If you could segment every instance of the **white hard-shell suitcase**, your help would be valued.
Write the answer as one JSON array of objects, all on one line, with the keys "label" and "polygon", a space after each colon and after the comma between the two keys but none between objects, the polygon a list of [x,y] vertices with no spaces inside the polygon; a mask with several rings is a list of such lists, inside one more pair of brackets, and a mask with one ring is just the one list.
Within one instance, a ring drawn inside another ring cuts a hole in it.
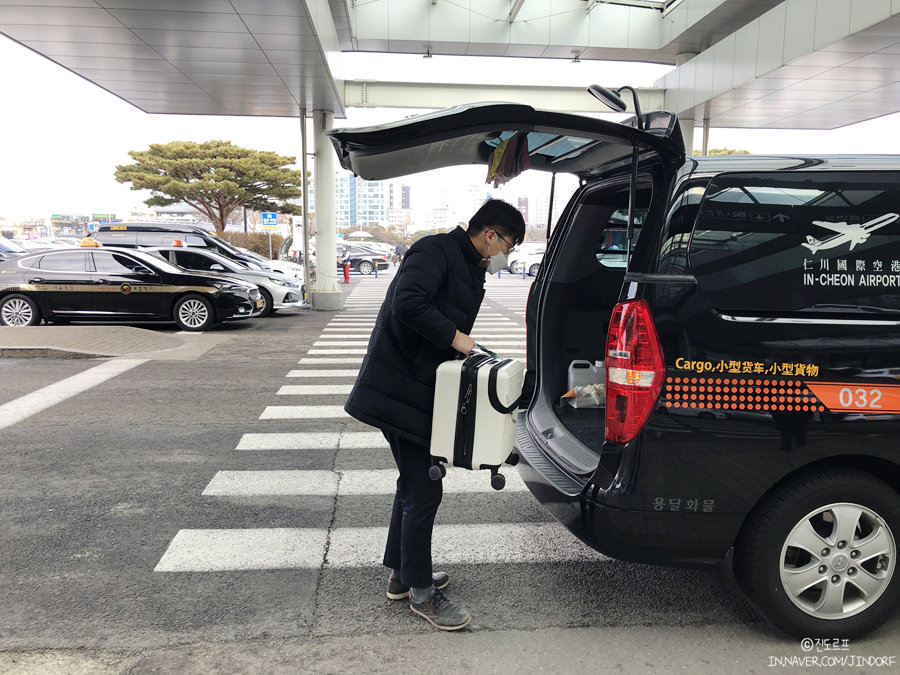
[{"label": "white hard-shell suitcase", "polygon": [[468,469],[491,469],[491,486],[499,490],[505,485],[505,478],[497,471],[504,462],[516,463],[518,457],[513,454],[518,405],[524,382],[524,363],[515,359],[502,359],[476,353],[462,360],[444,362],[438,367],[434,403],[434,410],[430,451],[435,464],[430,472],[432,479],[439,480],[446,473],[442,463]]}]

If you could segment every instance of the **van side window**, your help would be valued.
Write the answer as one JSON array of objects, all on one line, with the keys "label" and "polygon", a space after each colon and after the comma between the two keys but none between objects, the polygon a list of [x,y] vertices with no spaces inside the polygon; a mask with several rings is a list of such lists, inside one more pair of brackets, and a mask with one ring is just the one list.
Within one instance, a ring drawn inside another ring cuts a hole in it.
[{"label": "van side window", "polygon": [[727,174],[712,180],[697,217],[690,244],[689,260],[699,284],[711,304],[721,310],[765,312],[840,313],[900,312],[900,174],[835,172],[808,174],[797,172],[789,174]]},{"label": "van side window", "polygon": [[185,245],[190,246],[204,248],[212,248],[209,243],[201,237],[193,234],[185,234],[181,237]]},{"label": "van side window", "polygon": [[140,244],[136,244],[136,233],[132,232],[123,232],[101,231],[94,234],[93,238],[105,245],[114,246],[133,247]]},{"label": "van side window", "polygon": [[180,234],[176,233],[169,234],[160,232],[136,232],[136,241],[138,246],[146,246],[150,247],[163,246],[171,246],[173,240],[179,238]]},{"label": "van side window", "polygon": [[[629,216],[628,207],[628,189],[603,193],[585,201],[592,206],[602,207],[597,211],[601,224],[596,245],[596,260],[601,267],[625,270],[627,263],[627,228]],[[634,240],[631,246],[635,245],[648,212],[651,195],[651,190],[649,184],[641,183],[635,197]]]},{"label": "van side window", "polygon": [[666,218],[666,230],[659,254],[658,272],[662,274],[687,274],[688,248],[691,234],[705,189],[707,181],[687,183],[681,188],[680,193],[673,198],[671,207]]}]

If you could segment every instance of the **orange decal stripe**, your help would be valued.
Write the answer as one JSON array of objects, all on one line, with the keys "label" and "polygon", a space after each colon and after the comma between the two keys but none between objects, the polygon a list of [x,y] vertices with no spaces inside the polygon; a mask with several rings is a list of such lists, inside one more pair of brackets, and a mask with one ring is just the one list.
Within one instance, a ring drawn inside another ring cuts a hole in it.
[{"label": "orange decal stripe", "polygon": [[806,385],[830,411],[864,411],[874,413],[900,413],[900,385],[843,383],[805,382]]}]

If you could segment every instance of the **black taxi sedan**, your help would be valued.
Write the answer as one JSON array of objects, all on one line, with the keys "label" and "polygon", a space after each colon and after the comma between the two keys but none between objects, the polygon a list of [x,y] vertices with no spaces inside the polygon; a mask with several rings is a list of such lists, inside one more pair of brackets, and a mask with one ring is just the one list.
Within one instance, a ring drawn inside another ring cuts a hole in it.
[{"label": "black taxi sedan", "polygon": [[67,248],[26,254],[0,263],[0,326],[32,326],[44,320],[59,323],[79,320],[152,321],[174,321],[183,331],[203,331],[224,320],[248,318],[259,312],[262,301],[258,287],[250,283],[213,274],[190,273],[167,262],[139,251],[111,248]]}]

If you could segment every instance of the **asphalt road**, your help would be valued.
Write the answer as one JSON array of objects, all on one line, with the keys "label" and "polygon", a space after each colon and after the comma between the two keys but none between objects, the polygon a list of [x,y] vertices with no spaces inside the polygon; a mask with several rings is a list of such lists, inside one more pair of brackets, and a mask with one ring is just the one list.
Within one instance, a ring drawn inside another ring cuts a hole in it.
[{"label": "asphalt road", "polygon": [[[438,632],[410,612],[406,603],[385,599],[386,572],[379,564],[395,477],[387,445],[373,430],[340,413],[390,274],[354,280],[342,313],[295,311],[217,327],[195,359],[153,358],[126,363],[128,369],[0,431],[0,673],[486,673],[575,672],[618,673],[823,671],[803,658],[844,658],[831,672],[898,672],[900,620],[842,650],[804,649],[799,642],[776,634],[740,596],[724,593],[706,574],[615,562],[585,548],[547,515],[509,468],[507,490],[492,492],[486,475],[450,470],[437,523],[436,562],[452,575],[448,595],[473,613],[472,624],[455,635]],[[474,333],[479,342],[509,356],[524,356],[524,303],[529,281],[507,275],[489,281],[488,295]],[[0,359],[0,406],[71,377],[88,377],[113,359]]]}]

